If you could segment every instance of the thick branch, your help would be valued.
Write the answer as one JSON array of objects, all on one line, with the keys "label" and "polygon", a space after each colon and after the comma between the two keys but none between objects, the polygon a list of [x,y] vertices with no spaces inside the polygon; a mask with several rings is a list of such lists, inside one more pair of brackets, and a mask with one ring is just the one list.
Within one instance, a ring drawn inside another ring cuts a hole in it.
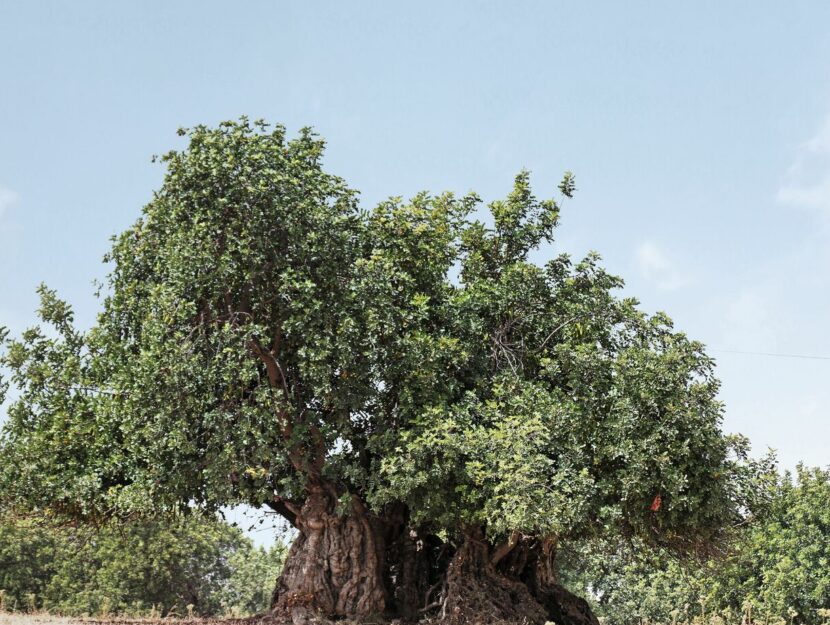
[{"label": "thick branch", "polygon": [[491,557],[491,564],[494,566],[512,551],[518,541],[520,534],[517,530],[513,530],[510,535],[507,541],[504,542],[496,548]]},{"label": "thick branch", "polygon": [[290,400],[290,395],[285,376],[274,352],[266,349],[255,338],[248,341],[248,347],[265,365],[270,385],[275,388],[282,388],[286,400]]},{"label": "thick branch", "polygon": [[272,501],[265,501],[265,505],[285,518],[292,526],[297,527],[297,519],[299,515],[300,507],[293,502],[276,497]]}]

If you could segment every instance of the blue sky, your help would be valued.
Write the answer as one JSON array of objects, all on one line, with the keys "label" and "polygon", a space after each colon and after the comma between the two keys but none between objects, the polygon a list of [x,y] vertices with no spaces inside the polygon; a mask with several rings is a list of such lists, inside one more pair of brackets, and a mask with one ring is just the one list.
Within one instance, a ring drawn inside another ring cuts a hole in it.
[{"label": "blue sky", "polygon": [[74,304],[80,323],[91,324],[97,309],[91,282],[107,273],[101,262],[109,237],[135,220],[163,174],[149,157],[180,145],[175,128],[247,115],[284,123],[292,131],[311,124],[329,141],[326,166],[360,190],[367,206],[389,195],[410,195],[420,190],[476,191],[487,200],[505,195],[517,170],[530,168],[538,195],[554,195],[563,170],[574,170],[580,192],[565,206],[557,243],[539,253],[539,261],[563,250],[579,256],[595,248],[648,311],[666,310],[686,333],[707,343],[719,363],[727,430],[747,433],[758,450],[777,447],[783,464],[830,465],[830,360],[785,358],[731,353],[738,351],[830,356],[830,4],[824,1],[572,2],[104,2],[36,2],[0,1],[0,322],[17,331],[34,321],[35,285],[44,280]]}]

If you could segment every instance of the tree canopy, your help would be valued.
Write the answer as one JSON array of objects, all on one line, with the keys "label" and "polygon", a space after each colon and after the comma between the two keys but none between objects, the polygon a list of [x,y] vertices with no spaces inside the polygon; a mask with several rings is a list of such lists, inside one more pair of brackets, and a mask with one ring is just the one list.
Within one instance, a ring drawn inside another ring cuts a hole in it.
[{"label": "tree canopy", "polygon": [[[407,201],[394,197],[367,211],[344,181],[322,169],[323,143],[310,129],[289,140],[283,127],[245,120],[180,131],[188,145],[162,156],[166,177],[138,222],[114,239],[98,322],[89,332],[75,329],[70,306],[42,286],[40,315],[45,325],[7,341],[3,361],[18,392],[2,437],[2,492],[8,501],[83,516],[124,516],[194,506],[210,509],[238,503],[272,507],[301,530],[291,554],[319,559],[317,531],[334,552],[351,540],[355,555],[343,577],[301,581],[289,555],[281,592],[290,608],[322,583],[332,588],[307,601],[332,615],[401,610],[411,589],[401,590],[392,548],[411,534],[441,542],[454,550],[475,540],[488,544],[490,567],[524,549],[541,563],[561,543],[589,535],[620,534],[683,550],[707,546],[741,513],[740,447],[723,434],[713,364],[702,345],[675,331],[667,315],[645,315],[635,300],[616,295],[624,282],[602,269],[595,253],[578,262],[561,253],[540,266],[530,257],[552,242],[562,202],[576,191],[571,173],[559,184],[559,200],[538,200],[523,170],[505,199],[482,206],[477,195],[419,194]],[[334,571],[343,555],[323,555]],[[431,575],[451,571],[435,560]],[[538,570],[528,588],[544,586]],[[497,570],[500,579],[525,573]]]}]

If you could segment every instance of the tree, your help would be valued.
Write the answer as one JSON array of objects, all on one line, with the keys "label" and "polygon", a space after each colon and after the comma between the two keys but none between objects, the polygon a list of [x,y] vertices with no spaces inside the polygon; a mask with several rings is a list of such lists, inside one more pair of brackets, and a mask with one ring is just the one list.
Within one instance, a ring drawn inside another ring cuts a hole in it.
[{"label": "tree", "polygon": [[228,558],[228,564],[232,572],[218,597],[225,614],[238,615],[253,615],[267,612],[270,607],[275,582],[282,568],[287,550],[283,542],[279,541],[268,548],[262,547],[237,551]]},{"label": "tree", "polygon": [[[554,200],[537,200],[523,171],[506,199],[489,204],[489,222],[475,219],[479,197],[419,194],[409,201],[393,198],[368,211],[361,209],[351,188],[322,169],[323,143],[309,129],[287,141],[284,129],[244,120],[182,131],[188,147],[165,154],[166,178],[137,223],[114,240],[99,321],[88,333],[74,329],[71,308],[42,286],[41,318],[55,331],[31,330],[8,343],[4,361],[21,396],[11,407],[3,441],[4,491],[16,505],[46,507],[72,516],[125,516],[197,505],[208,510],[237,502],[274,509],[298,529],[274,596],[274,611],[295,616],[437,615],[456,621],[595,622],[586,604],[557,584],[553,562],[561,545],[585,535],[625,533],[684,551],[712,543],[740,511],[729,440],[721,434],[716,379],[702,345],[674,331],[667,316],[640,313],[635,300],[614,296],[622,281],[602,270],[593,254],[577,264],[563,254],[540,267],[529,260],[530,253],[552,240],[560,209]],[[567,173],[559,188],[564,199],[574,193],[574,178]]]}]

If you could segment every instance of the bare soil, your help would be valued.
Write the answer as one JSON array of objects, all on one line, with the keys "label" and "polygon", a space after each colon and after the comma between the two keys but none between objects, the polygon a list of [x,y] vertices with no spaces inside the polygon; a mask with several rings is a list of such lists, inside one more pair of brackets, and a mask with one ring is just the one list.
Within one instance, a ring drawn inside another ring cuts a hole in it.
[{"label": "bare soil", "polygon": [[70,618],[49,615],[45,614],[24,614],[0,612],[0,625],[69,625],[73,622]]}]

